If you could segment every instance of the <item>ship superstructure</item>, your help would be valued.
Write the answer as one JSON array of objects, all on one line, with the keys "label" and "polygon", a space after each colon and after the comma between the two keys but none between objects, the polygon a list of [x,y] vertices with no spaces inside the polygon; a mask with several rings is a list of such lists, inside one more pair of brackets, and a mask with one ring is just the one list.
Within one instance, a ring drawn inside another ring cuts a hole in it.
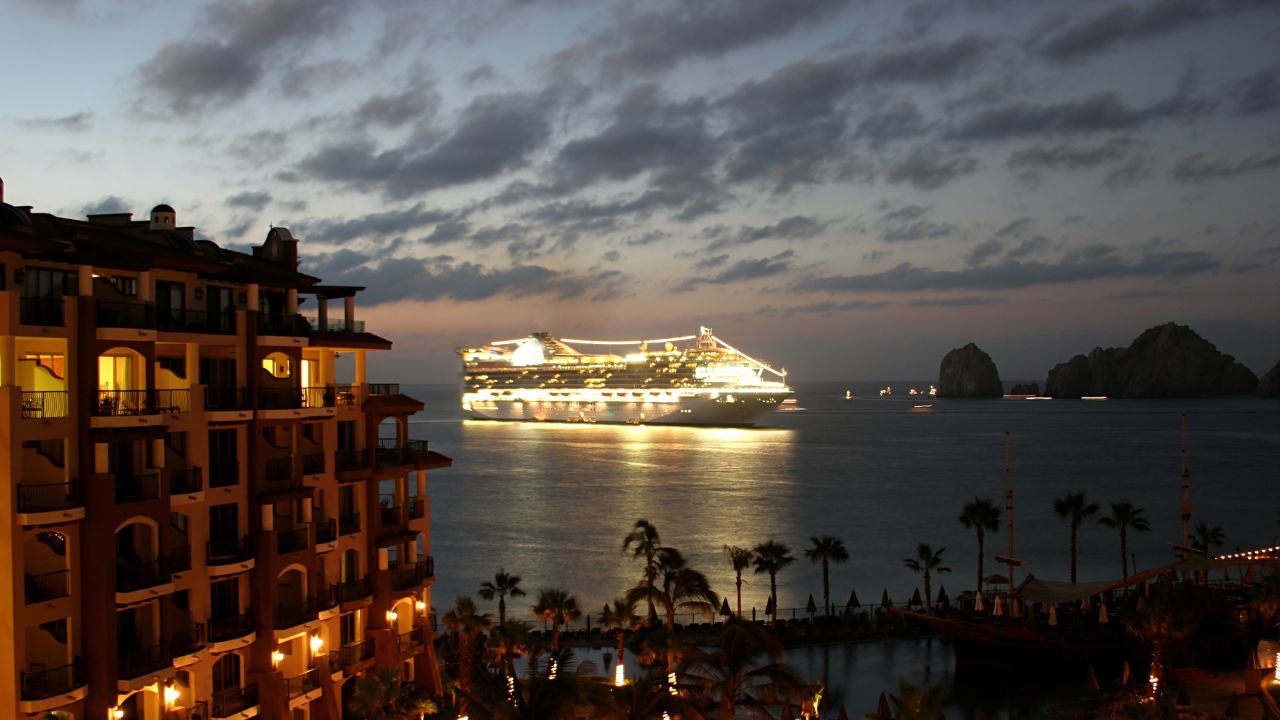
[{"label": "ship superstructure", "polygon": [[545,333],[458,349],[464,363],[463,409],[480,419],[651,424],[752,425],[793,394],[785,382],[787,374],[749,356],[715,336],[709,328],[702,327],[696,335],[636,341],[610,341],[559,339]]}]

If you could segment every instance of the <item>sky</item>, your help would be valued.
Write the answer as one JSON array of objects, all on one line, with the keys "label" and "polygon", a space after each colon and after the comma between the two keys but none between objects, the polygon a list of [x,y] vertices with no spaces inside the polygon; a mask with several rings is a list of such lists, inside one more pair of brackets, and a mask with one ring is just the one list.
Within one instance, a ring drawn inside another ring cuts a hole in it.
[{"label": "sky", "polygon": [[1126,345],[1146,327],[1171,321],[1189,325],[1260,375],[1280,359],[1280,2],[1263,0],[934,0],[926,2],[855,0],[222,0],[176,3],[157,0],[8,0],[3,9],[8,92],[0,108],[0,170],[7,202],[65,216],[125,211],[140,218],[164,201],[201,237],[238,250],[261,242],[274,224],[299,236],[304,270],[334,284],[363,285],[356,316],[397,347],[370,360],[372,381],[454,382],[461,371],[454,347],[544,330],[566,338],[631,339],[689,334],[702,325],[751,354],[788,370],[792,381],[934,378],[945,351],[974,340],[991,354],[1005,380],[1042,380],[1050,366],[1097,346]]}]

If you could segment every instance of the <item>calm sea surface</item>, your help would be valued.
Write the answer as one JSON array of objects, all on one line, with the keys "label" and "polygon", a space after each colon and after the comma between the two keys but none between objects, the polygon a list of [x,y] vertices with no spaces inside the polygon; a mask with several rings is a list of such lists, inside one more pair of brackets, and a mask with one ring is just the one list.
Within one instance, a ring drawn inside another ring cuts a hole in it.
[{"label": "calm sea surface", "polygon": [[[1259,400],[1123,401],[927,400],[904,395],[914,383],[892,383],[899,395],[880,399],[874,389],[888,383],[811,384],[796,388],[801,412],[775,413],[756,429],[652,427],[501,423],[463,420],[455,386],[404,386],[428,408],[412,419],[411,434],[454,459],[454,467],[430,475],[432,553],[437,558],[434,603],[443,611],[457,594],[471,594],[500,568],[519,575],[531,595],[540,587],[564,588],[592,613],[640,579],[642,566],[621,553],[621,540],[638,517],[657,524],[663,543],[677,547],[733,602],[733,573],[720,548],[725,544],[750,546],[772,538],[790,545],[799,560],[779,576],[780,608],[804,607],[811,592],[821,605],[821,573],[801,553],[813,534],[841,536],[852,559],[831,569],[832,600],[842,606],[853,590],[864,604],[878,602],[882,591],[904,601],[919,579],[902,565],[921,541],[943,548],[952,572],[940,578],[951,596],[975,586],[977,540],[955,520],[965,502],[984,495],[1003,507],[1004,432],[1011,433],[1017,554],[1028,563],[1022,570],[1050,580],[1068,577],[1068,528],[1052,512],[1052,499],[1079,490],[1101,505],[1127,499],[1145,508],[1153,531],[1130,537],[1129,548],[1143,568],[1172,560],[1170,545],[1179,541],[1179,416],[1185,412],[1195,520],[1223,526],[1226,549],[1274,545],[1280,535],[1280,402]],[[839,688],[852,714],[874,709],[875,697],[901,674],[918,681],[951,679],[948,648],[921,641],[791,651],[788,660]],[[1079,573],[1082,580],[1108,579],[1121,574],[1116,533],[1088,523],[1080,530]],[[762,610],[768,598],[768,576],[749,576],[742,605]],[[1004,529],[988,540],[987,553],[1005,551]],[[531,619],[526,598],[513,602],[510,613]],[[973,701],[975,683],[965,681],[962,691]],[[985,573],[1004,572],[988,559]],[[929,411],[912,408],[931,401]]]}]

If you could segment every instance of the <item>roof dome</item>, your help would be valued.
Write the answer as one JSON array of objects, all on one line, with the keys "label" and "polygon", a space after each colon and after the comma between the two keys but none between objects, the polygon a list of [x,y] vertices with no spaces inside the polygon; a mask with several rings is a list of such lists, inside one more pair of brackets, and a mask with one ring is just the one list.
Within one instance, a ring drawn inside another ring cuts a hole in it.
[{"label": "roof dome", "polygon": [[159,212],[172,213],[177,213],[172,206],[163,203],[156,206],[151,210],[151,215]]}]

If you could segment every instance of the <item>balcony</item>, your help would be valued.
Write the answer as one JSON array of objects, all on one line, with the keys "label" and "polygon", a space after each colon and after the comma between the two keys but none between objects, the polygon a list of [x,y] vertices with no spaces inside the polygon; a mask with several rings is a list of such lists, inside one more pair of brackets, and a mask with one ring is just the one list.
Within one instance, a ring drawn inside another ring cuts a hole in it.
[{"label": "balcony", "polygon": [[206,639],[205,624],[198,622],[174,632],[171,641],[174,656],[179,657],[193,654],[206,646]]},{"label": "balcony", "polygon": [[401,591],[413,589],[423,584],[426,580],[434,577],[434,564],[433,557],[428,557],[415,563],[403,566],[393,571],[392,586],[395,591]]},{"label": "balcony", "polygon": [[360,579],[346,582],[341,582],[334,585],[334,592],[337,598],[340,603],[349,603],[359,601],[372,595],[372,590],[369,578],[365,577]]},{"label": "balcony", "polygon": [[320,520],[315,523],[316,533],[315,544],[323,544],[335,542],[338,536],[337,522],[332,518]]},{"label": "balcony", "polygon": [[160,473],[149,473],[145,474],[127,477],[117,477],[115,483],[115,500],[117,504],[140,502],[158,499],[161,495]]},{"label": "balcony", "polygon": [[322,328],[318,318],[304,316],[303,318],[312,329],[312,333],[354,333],[361,334],[365,332],[365,321],[353,321],[349,324],[344,318],[336,319],[328,317],[325,324]]},{"label": "balcony", "polygon": [[21,416],[25,418],[40,419],[63,418],[68,417],[68,395],[66,391],[21,391]]},{"label": "balcony", "polygon": [[173,573],[185,572],[190,570],[192,566],[192,554],[190,545],[182,545],[184,546],[174,548],[170,554],[170,568]]},{"label": "balcony", "polygon": [[159,312],[156,317],[156,326],[158,330],[174,332],[179,332],[209,334],[234,334],[236,330],[234,310],[227,310],[220,314],[211,315],[205,311],[195,310],[172,309],[166,312]]},{"label": "balcony", "polygon": [[374,655],[374,648],[372,643],[367,640],[342,646],[338,652],[340,665],[344,668],[350,668],[359,664],[373,659]]},{"label": "balcony", "polygon": [[359,513],[351,513],[339,516],[339,533],[344,536],[355,534],[361,532],[361,517]]},{"label": "balcony", "polygon": [[274,316],[266,313],[258,315],[258,335],[291,336],[305,336],[311,334],[311,327],[304,317],[298,314],[286,313]]},{"label": "balcony", "polygon": [[254,684],[243,688],[231,688],[215,691],[211,699],[212,717],[216,719],[229,718],[258,705],[258,685]]},{"label": "balcony", "polygon": [[308,524],[286,530],[276,530],[277,553],[282,555],[307,550],[310,544],[310,529]]},{"label": "balcony", "polygon": [[98,402],[90,409],[93,416],[103,417],[138,416],[152,414],[186,412],[190,410],[190,389],[143,389],[141,390],[98,390]]},{"label": "balcony", "polygon": [[240,563],[254,558],[254,550],[247,535],[236,538],[229,538],[215,539],[208,541],[206,547],[207,565],[223,565]]},{"label": "balcony", "polygon": [[287,482],[294,479],[293,468],[293,460],[292,456],[286,456],[284,457],[270,458],[266,460],[264,479],[269,483],[278,483]]},{"label": "balcony", "polygon": [[170,559],[162,557],[154,560],[143,560],[135,558],[117,558],[116,578],[117,584],[116,593],[129,593],[166,584],[172,582],[172,568]]},{"label": "balcony", "polygon": [[393,467],[413,464],[418,456],[425,455],[428,451],[428,443],[424,440],[407,440],[401,443],[394,438],[381,438],[376,453],[378,467]]},{"label": "balcony", "polygon": [[197,467],[170,471],[170,495],[177,495],[197,493],[203,491],[202,469]]},{"label": "balcony", "polygon": [[277,605],[275,609],[275,629],[281,630],[295,627],[318,618],[319,604],[316,598],[312,597],[292,603],[282,603]]},{"label": "balcony", "polygon": [[313,667],[294,677],[287,678],[286,684],[289,699],[300,697],[310,692],[320,688],[320,675],[319,668]]},{"label": "balcony", "polygon": [[392,396],[401,394],[399,383],[370,383],[368,386],[368,397],[383,396]]},{"label": "balcony", "polygon": [[66,483],[38,484],[18,484],[18,513],[31,514],[63,511],[83,506],[83,496],[81,483],[74,481]]},{"label": "balcony", "polygon": [[336,405],[340,407],[359,407],[361,403],[360,392],[360,386],[351,384],[342,384],[334,386]]},{"label": "balcony", "polygon": [[234,486],[239,483],[239,473],[238,462],[233,459],[220,459],[212,458],[211,461],[209,486],[212,488]]},{"label": "balcony", "polygon": [[20,322],[25,325],[48,326],[60,326],[64,325],[63,310],[63,297],[21,297],[20,302]]},{"label": "balcony", "polygon": [[420,626],[412,628],[409,632],[401,633],[397,638],[397,648],[399,653],[403,655],[411,652],[417,648],[424,645],[424,629]]},{"label": "balcony", "polygon": [[24,701],[42,700],[67,694],[87,683],[80,658],[76,658],[71,664],[47,669],[35,664],[30,665],[28,670],[21,673],[22,681],[21,694]]},{"label": "balcony", "polygon": [[304,475],[313,475],[325,473],[325,452],[318,452],[316,453],[307,453],[302,456],[302,466]]},{"label": "balcony", "polygon": [[407,515],[409,520],[415,520],[425,517],[426,505],[423,498],[415,497],[409,497],[407,503]]},{"label": "balcony", "polygon": [[131,302],[98,301],[96,304],[97,326],[104,328],[120,328],[149,329],[155,327],[155,320],[153,308],[149,303]]},{"label": "balcony", "polygon": [[190,412],[190,389],[156,389],[155,394],[155,412],[162,413]]},{"label": "balcony", "polygon": [[49,601],[68,596],[69,571],[64,569],[56,571],[38,574],[26,574],[24,580],[24,588],[25,602],[29,605]]},{"label": "balcony", "polygon": [[123,679],[132,679],[151,674],[159,670],[171,666],[173,655],[169,642],[161,642],[145,647],[121,652],[118,656],[118,678]]},{"label": "balcony", "polygon": [[371,466],[370,452],[362,450],[338,450],[335,456],[336,469],[340,473],[368,471]]},{"label": "balcony", "polygon": [[229,387],[207,386],[205,390],[205,411],[234,411],[251,409],[247,399],[246,387]]},{"label": "balcony", "polygon": [[189,707],[175,708],[167,711],[166,720],[205,720],[210,717],[209,707],[207,701],[197,701]]},{"label": "balcony", "polygon": [[385,534],[404,531],[407,527],[407,507],[399,504],[392,504],[384,498],[380,508],[380,518],[381,532]]},{"label": "balcony", "polygon": [[207,624],[209,641],[215,643],[238,639],[250,635],[255,631],[254,622],[250,613],[245,612],[234,615],[227,615],[210,617]]}]

